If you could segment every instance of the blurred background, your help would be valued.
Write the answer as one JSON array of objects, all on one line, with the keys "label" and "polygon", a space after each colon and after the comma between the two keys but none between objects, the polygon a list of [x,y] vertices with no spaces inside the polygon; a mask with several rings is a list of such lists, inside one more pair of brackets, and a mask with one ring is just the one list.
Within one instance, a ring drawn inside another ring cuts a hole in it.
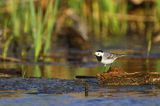
[{"label": "blurred background", "polygon": [[0,68],[0,72],[3,77],[19,76],[28,77],[36,77],[59,78],[71,79],[75,77],[75,75],[96,75],[104,67],[98,63],[92,53],[98,49],[117,53],[129,55],[115,62],[114,66],[123,68],[126,72],[149,71],[160,71],[160,45],[160,0],[0,0],[0,61],[1,59]]}]

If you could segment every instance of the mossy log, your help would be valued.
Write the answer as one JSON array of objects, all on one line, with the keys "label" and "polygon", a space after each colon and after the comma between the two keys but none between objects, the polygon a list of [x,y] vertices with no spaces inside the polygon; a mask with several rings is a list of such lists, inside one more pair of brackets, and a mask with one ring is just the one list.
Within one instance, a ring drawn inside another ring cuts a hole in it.
[{"label": "mossy log", "polygon": [[116,69],[111,69],[111,71],[103,73],[97,74],[97,77],[101,85],[141,85],[152,84],[157,85],[155,84],[160,84],[160,73],[158,72],[139,72],[129,73],[125,72],[120,69],[114,68]]}]

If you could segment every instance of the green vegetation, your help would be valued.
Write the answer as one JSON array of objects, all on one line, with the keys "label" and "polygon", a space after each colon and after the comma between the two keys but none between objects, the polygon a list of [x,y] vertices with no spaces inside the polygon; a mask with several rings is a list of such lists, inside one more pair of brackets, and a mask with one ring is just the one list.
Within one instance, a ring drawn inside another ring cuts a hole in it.
[{"label": "green vegetation", "polygon": [[[147,6],[143,8],[149,9],[154,8],[157,14],[152,14],[152,18],[143,18],[147,16],[145,12],[141,15],[128,14],[128,10],[130,12],[133,6],[126,0],[122,0],[120,2],[113,0],[42,0],[38,2],[35,0],[1,0],[0,5],[0,29],[2,33],[1,37],[3,40],[1,44],[2,53],[3,57],[7,57],[9,52],[13,52],[21,58],[25,58],[30,55],[31,55],[34,50],[34,61],[38,61],[41,54],[47,54],[51,48],[52,40],[56,38],[55,31],[56,33],[56,23],[59,23],[59,19],[68,8],[77,15],[82,21],[86,23],[88,29],[89,35],[88,33],[90,39],[100,39],[105,41],[115,38],[120,38],[128,34],[128,30],[132,32],[134,28],[130,27],[130,22],[136,22],[133,24],[137,24],[138,28],[140,25],[139,31],[144,31],[149,29],[142,29],[151,23],[154,24],[154,19],[156,19],[156,25],[155,29],[159,28],[160,4],[159,0],[153,3],[157,4],[153,7]],[[146,51],[149,53],[152,47],[152,35],[154,30],[152,27],[151,30],[147,31],[145,34],[147,44],[146,47]]]},{"label": "green vegetation", "polygon": [[[9,10],[8,17],[2,17],[6,20],[5,21],[3,29],[4,31],[3,35],[6,40],[4,43],[3,48],[3,56],[6,57],[8,52],[8,48],[15,43],[18,45],[18,48],[16,47],[14,48],[18,49],[19,55],[23,58],[26,58],[23,56],[26,56],[28,52],[32,51],[33,48],[34,52],[35,61],[37,61],[39,57],[40,53],[46,53],[50,49],[51,37],[53,31],[53,27],[54,27],[57,14],[58,6],[60,2],[60,0],[50,1],[48,1],[48,5],[46,9],[46,11],[43,15],[43,11],[41,7],[38,7],[36,8],[33,0],[24,1],[18,0],[14,0],[16,1],[7,1],[3,4],[6,5],[6,9],[8,6]],[[5,32],[8,28],[10,31],[10,33]],[[30,51],[27,51],[27,48],[30,48]],[[42,45],[44,48],[43,52],[42,50]],[[11,51],[14,52],[16,51]]]}]

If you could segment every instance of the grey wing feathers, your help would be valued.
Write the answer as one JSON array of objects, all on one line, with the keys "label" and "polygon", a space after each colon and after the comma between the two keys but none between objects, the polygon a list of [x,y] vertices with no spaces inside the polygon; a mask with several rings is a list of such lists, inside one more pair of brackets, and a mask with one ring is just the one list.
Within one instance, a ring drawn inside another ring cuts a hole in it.
[{"label": "grey wing feathers", "polygon": [[109,53],[104,53],[105,58],[110,59],[115,59],[119,57],[126,56],[124,55],[117,54]]},{"label": "grey wing feathers", "polygon": [[113,59],[117,58],[117,55],[115,54],[108,53],[104,53],[105,58],[109,59]]}]

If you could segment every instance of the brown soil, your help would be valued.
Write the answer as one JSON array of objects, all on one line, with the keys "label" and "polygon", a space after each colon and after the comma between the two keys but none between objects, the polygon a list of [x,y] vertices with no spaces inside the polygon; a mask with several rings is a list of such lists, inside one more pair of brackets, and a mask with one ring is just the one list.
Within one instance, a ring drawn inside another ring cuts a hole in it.
[{"label": "brown soil", "polygon": [[97,78],[99,81],[101,86],[102,85],[139,85],[154,84],[160,84],[160,73],[158,72],[140,72],[128,73],[123,70],[124,69],[118,68],[113,68],[107,72],[103,73],[101,73],[97,74]]}]

